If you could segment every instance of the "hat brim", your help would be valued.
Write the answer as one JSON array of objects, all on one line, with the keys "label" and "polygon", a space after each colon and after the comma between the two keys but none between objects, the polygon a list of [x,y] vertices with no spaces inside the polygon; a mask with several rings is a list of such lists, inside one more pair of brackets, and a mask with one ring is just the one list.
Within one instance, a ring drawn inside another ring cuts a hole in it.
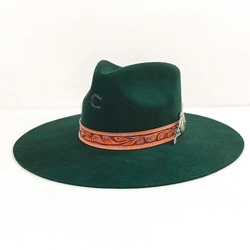
[{"label": "hat brim", "polygon": [[230,127],[222,123],[206,117],[185,113],[187,124],[185,133],[178,138],[176,146],[171,142],[157,146],[143,149],[118,151],[95,148],[85,144],[78,139],[79,121],[80,115],[71,116],[44,124],[31,130],[18,139],[13,148],[14,155],[19,164],[27,170],[37,175],[53,181],[75,185],[92,187],[107,188],[135,188],[159,186],[183,182],[202,177],[215,172],[227,166],[236,160],[241,153],[244,147],[244,142],[241,136],[234,130]]}]

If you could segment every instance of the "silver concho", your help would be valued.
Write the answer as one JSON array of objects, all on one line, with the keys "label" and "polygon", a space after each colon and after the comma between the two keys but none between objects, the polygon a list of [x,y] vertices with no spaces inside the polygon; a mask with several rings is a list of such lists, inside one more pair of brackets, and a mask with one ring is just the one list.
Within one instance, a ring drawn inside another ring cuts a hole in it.
[{"label": "silver concho", "polygon": [[183,111],[181,111],[179,115],[179,122],[176,134],[174,138],[173,144],[176,144],[177,142],[177,136],[179,132],[184,133],[186,125],[186,123],[185,116]]}]

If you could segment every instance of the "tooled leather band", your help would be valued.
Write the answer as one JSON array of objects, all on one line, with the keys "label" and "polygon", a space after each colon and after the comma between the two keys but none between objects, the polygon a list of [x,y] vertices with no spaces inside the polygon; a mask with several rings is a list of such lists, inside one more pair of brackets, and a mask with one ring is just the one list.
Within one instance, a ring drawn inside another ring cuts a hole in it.
[{"label": "tooled leather band", "polygon": [[146,148],[151,147],[172,141],[181,135],[184,131],[179,131],[179,126],[180,120],[168,125],[154,129],[144,131],[127,133],[113,133],[96,131],[83,126],[80,119],[79,123],[80,127],[78,135],[80,140],[86,144],[94,147],[111,150],[132,150]]}]

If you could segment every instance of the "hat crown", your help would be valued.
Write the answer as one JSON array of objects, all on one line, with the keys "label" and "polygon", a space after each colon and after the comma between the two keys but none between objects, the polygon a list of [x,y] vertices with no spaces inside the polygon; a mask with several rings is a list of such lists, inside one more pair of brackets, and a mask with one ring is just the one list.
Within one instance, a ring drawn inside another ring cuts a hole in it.
[{"label": "hat crown", "polygon": [[82,124],[88,128],[99,131],[110,132],[134,132],[147,130],[156,128],[170,124],[176,121],[182,108],[181,101],[181,95],[180,72],[178,68],[172,64],[157,62],[137,64],[124,67],[120,67],[107,61],[100,61],[96,67],[94,73],[91,87],[83,101],[82,108]]}]

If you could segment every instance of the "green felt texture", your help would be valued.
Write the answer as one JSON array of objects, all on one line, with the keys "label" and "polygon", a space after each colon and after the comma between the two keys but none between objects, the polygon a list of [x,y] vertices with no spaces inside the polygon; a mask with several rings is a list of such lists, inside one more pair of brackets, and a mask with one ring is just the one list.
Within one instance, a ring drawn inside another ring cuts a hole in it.
[{"label": "green felt texture", "polygon": [[14,154],[16,159],[22,167],[35,174],[42,177],[59,182],[83,186],[109,188],[134,188],[158,186],[182,182],[194,179],[208,175],[227,166],[238,158],[242,151],[244,146],[244,142],[242,138],[235,130],[224,124],[214,120],[200,116],[189,114],[185,114],[187,122],[186,130],[184,134],[179,137],[175,146],[171,142],[154,147],[136,150],[122,151],[116,151],[100,149],[89,146],[80,141],[78,137],[78,123],[80,115],[68,117],[44,124],[28,132],[19,139],[14,146]]},{"label": "green felt texture", "polygon": [[[79,120],[82,116],[82,124],[91,129],[107,132],[134,132],[152,129],[167,125],[176,121],[182,108],[181,97],[180,70],[175,66],[167,63],[146,63],[120,67],[107,61],[101,61],[95,68],[92,84],[90,89],[83,101],[82,114],[61,119],[40,126],[28,132],[19,139],[14,146],[14,155],[21,166],[35,174],[48,179],[69,184],[93,187],[112,188],[131,188],[148,187],[164,185],[187,181],[207,175],[223,168],[233,162],[242,152],[244,145],[243,138],[235,131],[226,125],[208,118],[190,114],[186,114],[187,125],[185,133],[178,138],[176,146],[171,142],[157,146],[136,150],[115,151],[95,148],[85,144],[78,139]],[[91,106],[91,98],[92,94],[98,94],[103,99],[93,98],[94,105],[100,106],[100,110]]]},{"label": "green felt texture", "polygon": [[[181,97],[180,70],[175,66],[167,63],[145,63],[127,66],[128,67],[120,67],[107,61],[100,61],[95,69],[92,84],[90,89],[83,101],[82,110],[82,124],[88,128],[99,131],[110,132],[134,132],[152,129],[167,125],[176,121],[181,110],[182,110]],[[93,101],[95,105],[101,106],[100,110],[91,106],[91,96],[95,93],[102,97],[102,101],[96,98]]]}]

